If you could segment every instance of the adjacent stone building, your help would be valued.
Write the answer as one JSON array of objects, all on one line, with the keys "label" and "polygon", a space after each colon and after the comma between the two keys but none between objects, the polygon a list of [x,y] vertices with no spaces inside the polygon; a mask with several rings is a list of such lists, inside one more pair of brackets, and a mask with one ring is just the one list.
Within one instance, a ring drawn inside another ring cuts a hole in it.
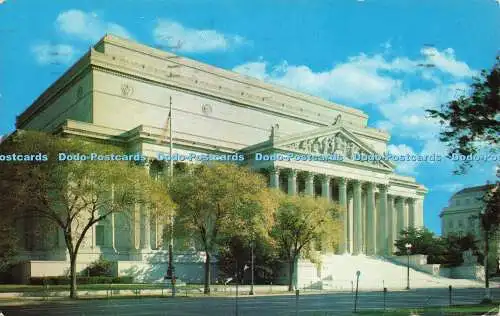
[{"label": "adjacent stone building", "polygon": [[[442,235],[445,236],[451,235],[464,236],[471,233],[477,241],[477,245],[480,252],[483,252],[484,246],[484,232],[481,227],[479,216],[484,209],[485,205],[483,198],[487,192],[495,188],[495,184],[488,184],[484,185],[465,188],[454,194],[449,200],[448,206],[444,208],[440,215],[442,228]],[[498,232],[495,237],[490,240],[490,263],[489,272],[496,272],[498,268],[499,260],[500,235]]]},{"label": "adjacent stone building", "polygon": [[465,188],[453,194],[449,201],[448,206],[444,208],[440,215],[442,227],[442,233],[444,236],[452,234],[463,236],[469,234],[473,234],[477,240],[482,240],[483,238],[479,220],[479,214],[484,208],[483,196],[496,185],[492,184],[488,184],[474,187]]}]

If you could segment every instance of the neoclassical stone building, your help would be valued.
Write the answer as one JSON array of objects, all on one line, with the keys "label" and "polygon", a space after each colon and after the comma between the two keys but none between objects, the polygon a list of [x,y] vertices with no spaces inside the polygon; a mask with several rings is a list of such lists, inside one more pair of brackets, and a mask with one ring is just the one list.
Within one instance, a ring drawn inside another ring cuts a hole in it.
[{"label": "neoclassical stone building", "polygon": [[[338,253],[377,255],[391,255],[398,231],[408,226],[423,226],[423,202],[427,189],[412,178],[394,173],[395,166],[390,160],[362,161],[359,156],[381,155],[386,152],[390,137],[386,132],[367,126],[368,116],[361,111],[264,82],[107,34],[17,118],[17,129],[33,129],[64,134],[85,136],[91,139],[113,141],[120,144],[131,153],[139,153],[148,157],[147,170],[152,176],[165,173],[168,163],[159,159],[159,154],[169,154],[169,144],[165,141],[165,123],[169,114],[169,100],[172,99],[173,152],[180,155],[201,154],[242,154],[245,158],[241,163],[247,164],[259,172],[266,171],[271,186],[281,188],[291,194],[303,193],[320,195],[337,202],[347,210],[343,219],[344,233]],[[164,253],[161,241],[161,229],[155,219],[149,218],[147,211],[138,210],[138,221],[126,226],[120,218],[111,218],[93,228],[81,250],[82,262],[93,260],[101,253],[120,262],[124,268],[143,262],[153,254]],[[56,267],[54,247],[64,248],[61,238],[51,244],[32,248],[27,253],[32,260],[42,259],[31,264],[31,275],[37,274],[33,267],[50,261],[50,267]],[[321,158],[262,160],[260,154],[316,155]],[[325,160],[326,155],[343,156],[343,160]]]},{"label": "neoclassical stone building", "polygon": [[443,235],[447,235],[454,234],[463,236],[469,233],[474,235],[479,241],[483,238],[479,220],[479,214],[484,208],[484,203],[483,198],[487,191],[492,189],[496,186],[493,184],[465,188],[453,194],[449,201],[448,206],[446,206],[440,214],[442,226],[442,231]]},{"label": "neoclassical stone building", "polygon": [[[485,205],[483,198],[487,192],[495,189],[496,184],[487,184],[485,185],[477,186],[465,188],[453,194],[447,205],[440,214],[441,219],[442,235],[447,236],[451,235],[464,236],[471,233],[478,242],[477,245],[481,253],[484,249],[484,231],[481,226],[479,216],[484,209]],[[497,272],[497,268],[500,263],[499,255],[500,251],[500,234],[498,231],[494,237],[490,239],[490,264],[489,269],[491,273]]]}]

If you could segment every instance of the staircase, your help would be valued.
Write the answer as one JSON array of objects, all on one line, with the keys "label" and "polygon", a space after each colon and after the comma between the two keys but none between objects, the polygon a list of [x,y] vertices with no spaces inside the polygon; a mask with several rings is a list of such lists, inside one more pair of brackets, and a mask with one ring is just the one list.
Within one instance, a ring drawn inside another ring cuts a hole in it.
[{"label": "staircase", "polygon": [[[308,261],[298,261],[297,282],[300,288],[320,288],[326,290],[350,291],[356,288],[356,272],[360,270],[359,289],[364,290],[383,290],[384,286],[391,290],[402,290],[406,288],[407,284],[407,266],[391,262],[381,257],[377,257],[342,255],[323,255],[321,267],[319,269]],[[447,287],[451,285],[454,287],[481,287],[485,284],[479,281],[460,279],[454,279],[436,276],[410,268],[410,286],[412,289],[421,288],[434,288]]]}]

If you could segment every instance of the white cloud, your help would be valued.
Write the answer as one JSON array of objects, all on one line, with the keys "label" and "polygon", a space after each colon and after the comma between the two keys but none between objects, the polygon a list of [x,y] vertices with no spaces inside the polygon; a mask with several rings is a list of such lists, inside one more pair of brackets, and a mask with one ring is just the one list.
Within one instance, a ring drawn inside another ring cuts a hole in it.
[{"label": "white cloud", "polygon": [[460,78],[465,77],[471,77],[478,74],[477,72],[472,70],[466,63],[456,60],[455,53],[452,48],[448,48],[442,51],[440,51],[433,47],[426,47],[421,49],[421,54],[426,57],[421,63],[428,64],[433,64],[435,67],[443,72],[451,74],[452,76]]},{"label": "white cloud", "polygon": [[60,44],[54,45],[47,43],[41,43],[32,46],[31,50],[35,57],[37,62],[42,65],[53,64],[68,64],[73,61],[77,52],[71,45]]},{"label": "white cloud", "polygon": [[216,30],[204,29],[195,29],[186,27],[179,23],[168,20],[159,20],[153,31],[153,35],[156,43],[161,45],[165,45],[169,47],[175,47],[177,51],[188,52],[198,52],[223,51],[246,44],[247,40],[240,36],[236,35],[228,35],[220,33]]},{"label": "white cloud", "polygon": [[[315,72],[307,66],[301,65],[298,66],[290,65],[285,61],[274,67],[270,67],[265,61],[251,62],[233,68],[233,71],[243,74],[251,76],[328,99],[335,99],[350,103],[358,104],[382,102],[390,99],[394,91],[398,90],[400,86],[400,81],[394,79],[386,76],[382,76],[377,73],[375,64],[379,61],[373,61],[365,60],[363,56],[358,56],[361,58],[355,58],[344,64],[338,65],[329,70]],[[389,65],[384,65],[384,67],[389,67]]]},{"label": "white cloud", "polygon": [[96,13],[72,9],[72,10],[65,11],[59,14],[56,20],[56,28],[61,32],[73,36],[80,39],[94,42],[98,40],[107,33],[109,33],[126,38],[131,38],[130,33],[125,28],[118,24],[112,22],[108,22],[101,19],[99,17]]},{"label": "white cloud", "polygon": [[[361,107],[370,104],[384,116],[375,124],[377,128],[389,131],[394,135],[419,141],[415,144],[422,148],[421,154],[446,154],[446,147],[438,141],[441,127],[438,120],[429,118],[424,109],[434,109],[468,91],[469,83],[465,81],[477,73],[465,63],[456,59],[454,50],[450,48],[441,50],[431,47],[426,47],[420,51],[421,57],[413,59],[404,56],[389,58],[384,54],[367,55],[362,53],[349,58],[344,62],[323,70],[314,70],[305,65],[292,65],[285,61],[273,66],[262,59],[233,67],[233,71],[335,101],[349,105]],[[427,80],[435,85],[431,88],[422,88],[410,90],[407,85],[402,84],[407,82]],[[414,173],[419,162],[399,164],[398,169],[406,173]],[[381,45],[386,52],[392,48],[389,41]],[[401,150],[400,145],[390,148]],[[414,151],[411,147],[404,147],[408,151]],[[425,67],[431,64],[435,67]]]},{"label": "white cloud", "polygon": [[[401,173],[411,175],[417,175],[415,170],[419,163],[418,161],[404,160],[406,161],[393,161],[397,165],[396,170]],[[415,155],[413,148],[405,144],[394,145],[390,144],[387,149],[389,153],[399,156],[404,155]]]},{"label": "white cloud", "polygon": [[418,89],[406,92],[402,91],[397,97],[390,101],[385,103],[381,103],[376,105],[385,118],[394,125],[393,131],[402,136],[409,136],[413,137],[417,134],[420,139],[434,139],[439,132],[440,126],[437,120],[429,118],[424,109],[436,109],[441,105],[455,98],[458,90],[466,88],[467,84],[462,82],[450,84],[444,84],[428,90]]}]

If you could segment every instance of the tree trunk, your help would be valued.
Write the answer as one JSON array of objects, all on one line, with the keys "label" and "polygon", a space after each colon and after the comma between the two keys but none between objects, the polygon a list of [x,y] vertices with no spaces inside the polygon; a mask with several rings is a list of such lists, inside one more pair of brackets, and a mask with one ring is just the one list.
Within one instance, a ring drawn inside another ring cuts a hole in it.
[{"label": "tree trunk", "polygon": [[294,288],[293,287],[293,277],[295,261],[295,258],[291,258],[289,261],[289,283],[288,290],[289,292],[293,292]]},{"label": "tree trunk", "polygon": [[210,256],[208,251],[206,251],[205,270],[204,290],[204,294],[210,294]]},{"label": "tree trunk", "polygon": [[76,253],[70,252],[70,298],[75,299],[77,298],[77,294],[76,289],[77,291],[76,272],[76,257],[77,259]]},{"label": "tree trunk", "polygon": [[488,299],[490,298],[489,291],[489,236],[488,232],[485,232],[484,237],[485,241],[484,239],[485,244],[484,246],[485,252],[484,250],[485,260],[484,264],[485,276],[485,280],[486,298]]}]

